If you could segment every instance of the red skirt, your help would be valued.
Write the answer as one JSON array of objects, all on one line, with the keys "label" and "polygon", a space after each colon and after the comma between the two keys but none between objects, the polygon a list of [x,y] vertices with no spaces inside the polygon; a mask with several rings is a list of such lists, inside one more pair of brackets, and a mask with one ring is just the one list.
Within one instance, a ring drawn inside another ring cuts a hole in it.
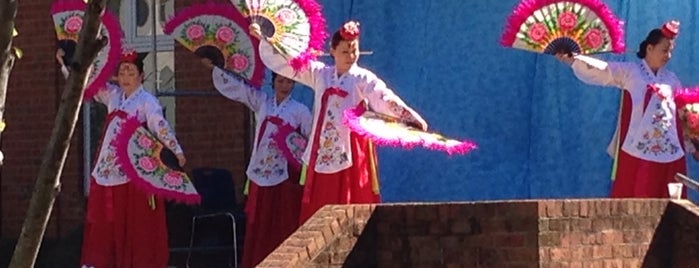
[{"label": "red skirt", "polygon": [[81,259],[81,265],[98,268],[167,268],[169,255],[167,230],[164,201],[156,197],[154,209],[150,206],[151,196],[139,190],[131,183],[114,186],[104,186],[97,184],[94,179],[91,180],[90,193],[88,200]]},{"label": "red skirt", "polygon": [[[663,163],[653,162],[637,158],[628,154],[620,148],[624,141],[627,134],[631,115],[631,101],[630,94],[624,89],[620,118],[620,126],[617,156],[617,168],[611,192],[611,197],[616,198],[665,198],[669,197],[667,184],[670,182],[675,182],[674,177],[676,173],[687,174],[686,162],[684,157],[668,163]],[[681,142],[683,138],[681,123],[677,119],[676,123],[679,139]],[[686,197],[686,188],[683,188],[683,196]]]},{"label": "red skirt", "polygon": [[[377,203],[381,202],[380,195],[373,190],[372,178],[375,174],[376,154],[370,139],[361,136],[352,132],[350,137],[353,165],[348,168],[335,173],[327,174],[315,172],[313,163],[307,168],[306,181],[301,208],[301,216],[298,221],[302,224],[318,210],[328,204],[350,204]],[[315,155],[312,155],[312,159],[315,159]]]},{"label": "red skirt", "polygon": [[257,265],[278,246],[297,229],[300,209],[300,205],[303,189],[298,183],[300,172],[289,167],[289,178],[280,184],[268,187],[261,187],[250,180],[248,194],[248,198],[245,209],[246,215],[246,232],[244,244],[242,263],[242,268],[251,268]]},{"label": "red skirt", "polygon": [[[617,158],[618,163],[616,177],[613,183],[611,197],[618,198],[669,198],[667,183],[676,182],[674,178],[676,173],[686,174],[686,163],[684,157],[669,163],[660,163],[643,160],[632,156],[620,149]],[[686,197],[686,189],[683,188],[683,196]]]}]

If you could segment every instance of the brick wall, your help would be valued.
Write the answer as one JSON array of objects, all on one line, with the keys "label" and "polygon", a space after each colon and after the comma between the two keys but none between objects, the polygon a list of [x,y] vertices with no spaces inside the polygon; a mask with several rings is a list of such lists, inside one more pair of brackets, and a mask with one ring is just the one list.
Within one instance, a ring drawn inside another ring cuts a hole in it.
[{"label": "brick wall", "polygon": [[262,262],[259,267],[521,267],[601,267],[699,267],[699,208],[690,202],[646,199],[591,199],[587,200],[559,200],[434,204],[359,205],[324,207]]},{"label": "brick wall", "polygon": [[[176,131],[179,139],[183,145],[188,162],[188,168],[205,166],[225,168],[232,171],[238,193],[238,201],[242,200],[242,188],[244,184],[249,142],[249,110],[243,105],[224,98],[219,93],[212,96],[199,96],[177,97],[176,101],[177,111]],[[214,91],[211,80],[211,72],[206,70],[195,55],[176,43],[175,52],[175,63],[176,89],[181,90]],[[202,3],[206,1],[175,1],[176,11],[195,3]],[[229,2],[220,0],[217,2]]]},{"label": "brick wall", "polygon": [[539,255],[541,267],[641,267],[652,237],[659,222],[663,215],[668,204],[668,200],[627,200],[609,199],[607,200],[563,200],[543,201],[539,202]]},{"label": "brick wall", "polygon": [[[1,228],[0,237],[17,237],[20,231],[34,186],[43,152],[48,143],[63,85],[55,59],[55,34],[49,8],[53,0],[19,1],[16,26],[20,34],[13,42],[25,52],[24,58],[16,62],[10,78],[5,115],[8,126],[2,137],[2,150],[6,156],[0,179],[0,208]],[[80,131],[76,131],[66,164],[63,170],[62,183],[62,191],[57,200],[46,234],[47,238],[65,235],[82,222],[83,218],[84,202],[81,185],[80,168],[81,162]]]}]

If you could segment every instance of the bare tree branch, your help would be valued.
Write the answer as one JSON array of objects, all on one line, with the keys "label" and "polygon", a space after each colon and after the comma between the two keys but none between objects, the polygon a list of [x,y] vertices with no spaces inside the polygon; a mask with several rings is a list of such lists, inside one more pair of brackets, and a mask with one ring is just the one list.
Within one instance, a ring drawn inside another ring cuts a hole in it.
[{"label": "bare tree branch", "polygon": [[[4,114],[9,77],[14,64],[15,56],[12,50],[14,23],[17,10],[17,0],[0,0],[0,122],[4,122]],[[0,131],[0,136],[1,138],[2,131]]]},{"label": "bare tree branch", "polygon": [[106,44],[107,40],[100,38],[99,32],[101,23],[101,16],[105,10],[106,0],[89,0],[84,17],[84,21],[76,48],[75,57],[67,83],[64,89],[51,137],[43,157],[36,183],[25,221],[9,267],[14,268],[34,267],[39,248],[47,225],[56,196],[60,190],[60,178],[77,120],[87,79],[88,71],[98,53]]}]

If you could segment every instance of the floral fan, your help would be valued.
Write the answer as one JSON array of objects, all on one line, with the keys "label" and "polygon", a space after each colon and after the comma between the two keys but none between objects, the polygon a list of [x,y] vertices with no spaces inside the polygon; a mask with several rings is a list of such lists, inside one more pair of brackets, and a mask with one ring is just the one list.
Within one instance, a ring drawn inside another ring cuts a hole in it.
[{"label": "floral fan", "polygon": [[115,118],[109,121],[108,129],[114,129],[118,132],[116,137],[110,144],[117,149],[115,161],[120,168],[133,183],[143,191],[171,200],[191,204],[199,203],[201,199],[188,175],[179,165],[175,155],[141,124],[137,118],[129,117],[124,111],[118,111],[110,114]]},{"label": "floral fan", "polygon": [[380,145],[401,146],[407,148],[411,148],[417,146],[421,146],[430,149],[444,151],[450,154],[465,154],[477,148],[475,144],[468,141],[460,141],[447,138],[437,133],[424,131],[403,122],[396,118],[370,111],[363,105],[358,105],[357,107],[345,110],[344,115],[344,123],[353,131],[361,135],[368,136],[375,142]]},{"label": "floral fan", "polygon": [[287,123],[280,126],[272,137],[289,164],[293,167],[300,170],[303,162],[302,159],[303,154],[307,146],[307,138],[305,137],[292,126]]},{"label": "floral fan", "polygon": [[317,55],[321,54],[327,34],[325,20],[321,12],[321,6],[313,0],[231,0],[234,6],[254,23],[260,25],[262,35],[268,38],[272,46],[290,58],[290,65],[296,70],[303,69],[309,61],[315,59]]},{"label": "floral fan", "polygon": [[680,121],[682,123],[684,135],[694,139],[699,139],[699,88],[689,88],[676,91],[674,96]]},{"label": "floral fan", "polygon": [[254,86],[260,86],[264,77],[264,67],[257,52],[258,42],[248,34],[248,23],[242,15],[231,5],[210,2],[191,6],[182,10],[166,22],[163,28],[165,33],[171,35],[182,45],[199,56],[211,59],[213,64],[223,68],[247,80]]},{"label": "floral fan", "polygon": [[[88,100],[92,98],[97,92],[112,76],[118,65],[122,49],[121,46],[122,32],[118,18],[106,11],[102,16],[102,22],[100,34],[107,37],[108,43],[98,54],[94,61],[91,72],[88,77],[87,83],[84,94],[84,99]],[[70,67],[80,31],[82,27],[84,12],[86,5],[82,0],[57,0],[51,7],[51,12],[53,19],[57,36],[59,47],[65,51],[64,62]]]},{"label": "floral fan", "polygon": [[624,34],[622,28],[623,24],[601,0],[522,0],[509,18],[500,42],[504,46],[540,53],[554,54],[558,53],[593,54],[610,52],[621,53],[625,52]]}]

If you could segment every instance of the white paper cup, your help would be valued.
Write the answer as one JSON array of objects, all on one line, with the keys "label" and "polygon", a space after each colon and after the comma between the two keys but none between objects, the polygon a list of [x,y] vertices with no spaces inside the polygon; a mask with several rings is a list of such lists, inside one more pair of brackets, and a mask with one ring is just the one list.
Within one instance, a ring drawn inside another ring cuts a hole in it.
[{"label": "white paper cup", "polygon": [[673,199],[678,200],[682,198],[683,183],[668,183],[668,192],[670,199]]}]

